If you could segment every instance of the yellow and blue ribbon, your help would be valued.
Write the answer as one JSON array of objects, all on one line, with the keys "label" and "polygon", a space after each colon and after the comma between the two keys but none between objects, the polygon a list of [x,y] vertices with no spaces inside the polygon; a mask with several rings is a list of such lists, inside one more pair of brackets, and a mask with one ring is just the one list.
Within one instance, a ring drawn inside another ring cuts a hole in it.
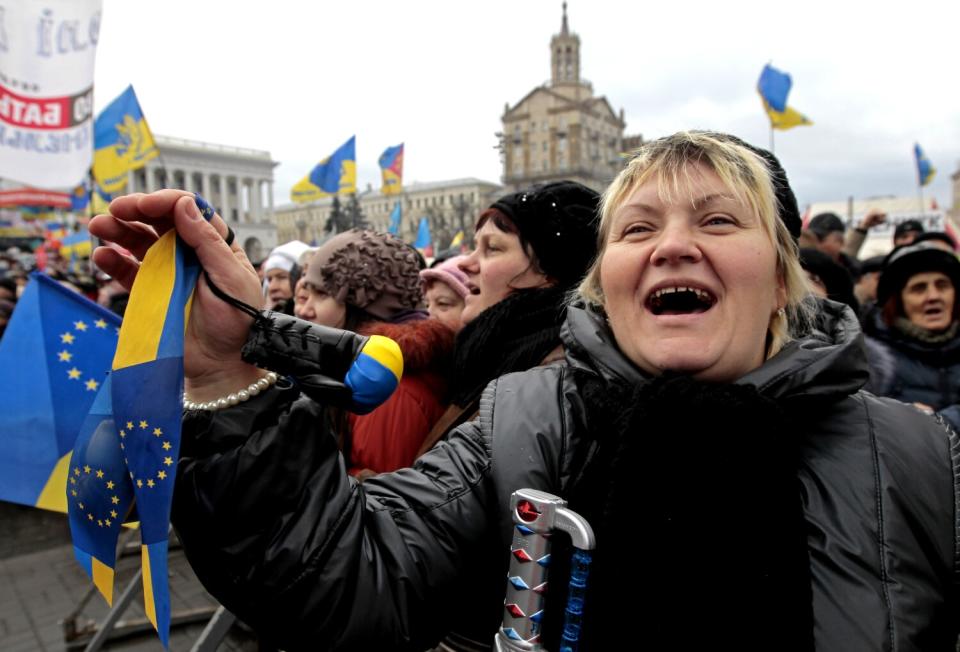
[{"label": "yellow and blue ribbon", "polygon": [[[141,550],[145,611],[166,648],[169,639],[170,603],[167,579],[167,552],[171,504],[179,449],[183,393],[183,354],[184,336],[200,266],[193,251],[170,229],[148,250],[139,270],[121,328],[111,374],[103,384],[74,447],[71,477],[77,481],[68,485],[68,503],[76,557],[107,601],[111,601],[119,525],[135,506],[141,526]],[[213,208],[197,194],[194,201],[207,220],[213,216]]]}]

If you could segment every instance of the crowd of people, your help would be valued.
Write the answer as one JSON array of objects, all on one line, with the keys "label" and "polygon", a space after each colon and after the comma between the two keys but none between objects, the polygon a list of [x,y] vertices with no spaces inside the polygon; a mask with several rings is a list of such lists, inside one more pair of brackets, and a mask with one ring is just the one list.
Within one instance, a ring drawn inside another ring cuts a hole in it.
[{"label": "crowd of people", "polygon": [[[416,250],[391,235],[370,230],[348,230],[314,247],[296,241],[279,246],[255,268],[218,217],[204,221],[189,193],[173,190],[121,197],[89,224],[90,232],[115,246],[97,248],[93,258],[122,295],[156,236],[175,228],[210,275],[199,280],[187,333],[185,396],[199,408],[186,411],[172,520],[191,564],[208,590],[269,643],[283,649],[489,650],[501,619],[512,528],[510,493],[526,487],[559,495],[594,525],[598,546],[587,598],[581,650],[618,650],[625,640],[674,650],[726,643],[742,650],[955,650],[960,624],[960,310],[956,298],[960,269],[952,237],[911,221],[897,225],[891,254],[859,260],[864,236],[888,217],[872,210],[849,231],[840,216],[822,213],[803,223],[786,173],[774,155],[725,133],[683,132],[643,144],[603,194],[568,180],[504,195],[476,217],[473,251],[428,265]],[[321,399],[305,386],[341,389],[358,342],[382,334],[398,342],[406,368],[395,394],[369,414],[354,414],[336,391]],[[565,541],[557,540],[540,639],[557,650],[566,590]],[[222,409],[212,408],[218,399],[261,378],[270,369],[284,376],[271,389]],[[263,309],[255,319],[219,297]],[[0,283],[0,309],[11,300]]]}]

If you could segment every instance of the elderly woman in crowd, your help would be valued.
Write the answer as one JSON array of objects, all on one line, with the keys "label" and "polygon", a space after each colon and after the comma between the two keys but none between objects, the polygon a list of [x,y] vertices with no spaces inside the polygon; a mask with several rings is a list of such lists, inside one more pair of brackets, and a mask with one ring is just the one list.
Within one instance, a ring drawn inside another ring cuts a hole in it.
[{"label": "elderly woman in crowd", "polygon": [[866,325],[868,351],[871,371],[869,389],[877,394],[912,403],[925,410],[938,412],[949,420],[954,429],[960,431],[960,324],[960,309],[955,292],[960,283],[960,263],[954,253],[945,251],[938,243],[929,240],[897,248],[887,256],[878,284],[878,310]]},{"label": "elderly woman in crowd", "polygon": [[[263,636],[287,649],[424,649],[454,624],[490,642],[499,620],[512,527],[508,499],[523,486],[561,495],[593,523],[598,539],[580,649],[699,649],[724,644],[739,650],[952,650],[957,637],[957,477],[950,435],[940,424],[907,405],[859,392],[867,374],[856,318],[848,308],[821,301],[815,321],[806,308],[807,283],[796,254],[801,219],[785,175],[774,157],[731,136],[690,131],[645,144],[604,195],[599,256],[581,287],[582,303],[565,311],[565,362],[502,377],[485,388],[478,419],[463,424],[410,468],[358,484],[345,475],[333,438],[319,435],[326,407],[302,398],[293,379],[223,411],[187,413],[173,517],[194,570],[209,590]],[[147,222],[160,231],[176,227],[222,290],[250,304],[258,298],[256,278],[237,247],[224,244],[225,224],[203,222],[188,194],[164,191],[117,200],[89,229],[142,255],[154,236],[117,222]],[[265,373],[240,357],[252,320],[217,298],[201,279],[188,332],[187,394],[204,402],[252,382]],[[542,641],[555,650],[565,582],[561,566],[553,568]],[[117,277],[131,282],[137,263],[100,248],[96,261]],[[467,594],[486,596],[485,608],[462,612]],[[316,364],[332,375],[345,363],[329,355]],[[476,583],[462,584],[467,568],[491,569]],[[259,481],[276,468],[275,482]]]},{"label": "elderly woman in crowd", "polygon": [[419,272],[423,287],[423,291],[427,309],[431,317],[441,321],[456,333],[464,326],[461,317],[465,303],[465,298],[470,292],[466,285],[467,276],[458,266],[467,257],[461,255],[452,257],[430,268]]}]

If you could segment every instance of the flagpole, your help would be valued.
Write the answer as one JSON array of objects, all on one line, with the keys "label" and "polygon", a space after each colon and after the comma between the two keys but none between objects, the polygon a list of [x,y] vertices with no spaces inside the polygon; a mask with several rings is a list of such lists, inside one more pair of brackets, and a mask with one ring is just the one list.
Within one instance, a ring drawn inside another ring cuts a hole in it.
[{"label": "flagpole", "polygon": [[774,131],[773,123],[771,121],[770,126],[770,150],[771,154],[775,154]]}]

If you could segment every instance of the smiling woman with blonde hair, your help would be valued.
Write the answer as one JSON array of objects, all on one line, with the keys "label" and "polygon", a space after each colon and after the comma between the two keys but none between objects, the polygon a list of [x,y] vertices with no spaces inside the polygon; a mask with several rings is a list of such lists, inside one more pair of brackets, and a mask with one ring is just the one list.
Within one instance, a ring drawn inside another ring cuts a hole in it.
[{"label": "smiling woman with blonde hair", "polygon": [[[860,651],[954,650],[958,631],[958,487],[960,443],[944,426],[909,406],[860,391],[868,375],[858,322],[849,307],[811,298],[796,254],[801,218],[784,170],[773,155],[726,134],[684,131],[643,145],[604,195],[598,257],[581,288],[583,299],[567,308],[562,333],[564,362],[504,375],[483,389],[478,419],[462,424],[409,468],[358,484],[346,476],[333,439],[322,432],[324,407],[301,397],[296,377],[219,413],[186,413],[173,519],[189,560],[209,592],[267,639],[285,649],[426,649],[453,628],[464,645],[446,649],[488,649],[503,612],[504,580],[513,529],[510,493],[525,487],[560,495],[593,524],[597,545],[586,599],[580,650],[693,649]],[[195,250],[214,282],[248,302],[257,299],[257,280],[240,254],[219,241],[227,229],[196,218],[191,196],[167,192],[115,202],[89,226],[92,232],[142,254],[148,230],[115,223],[145,221],[162,230],[173,227]],[[187,393],[204,401],[264,373],[240,357],[253,321],[216,299],[201,279],[188,335]],[[539,642],[558,650],[567,572],[557,536]],[[101,247],[96,261],[112,275],[130,282],[137,264]],[[332,353],[316,363],[332,374],[349,363]],[[303,325],[304,342],[319,334]],[[269,467],[278,481],[262,481]]]}]

